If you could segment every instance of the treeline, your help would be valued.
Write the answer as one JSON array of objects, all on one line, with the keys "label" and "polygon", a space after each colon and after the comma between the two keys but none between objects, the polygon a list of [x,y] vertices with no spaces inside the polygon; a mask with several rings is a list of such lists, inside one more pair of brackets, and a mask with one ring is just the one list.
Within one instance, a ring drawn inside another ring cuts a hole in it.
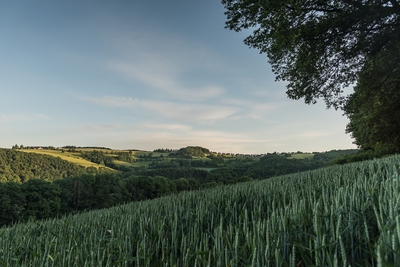
[{"label": "treeline", "polygon": [[[153,177],[159,175],[171,179],[178,177],[194,179],[203,184],[230,184],[252,180],[260,180],[276,176],[321,168],[331,163],[334,158],[355,155],[357,150],[352,149],[350,150],[333,150],[328,152],[320,153],[314,152],[314,157],[303,159],[289,158],[290,154],[285,154],[269,153],[260,158],[259,162],[255,162],[248,158],[223,160],[225,159],[218,157],[210,156],[208,160],[179,159],[167,161],[153,161],[148,168],[138,168],[129,170],[131,174],[151,176]],[[211,170],[205,170],[201,168],[211,168]]]},{"label": "treeline", "polygon": [[175,152],[179,150],[175,149],[170,149],[161,148],[153,150],[153,152],[166,153]]},{"label": "treeline", "polygon": [[159,176],[152,177],[140,176],[131,176],[125,177],[120,174],[114,173],[106,174],[83,174],[79,176],[61,179],[51,182],[37,179],[33,179],[21,184],[13,182],[0,183],[0,227],[11,224],[15,222],[25,222],[30,220],[51,218],[68,214],[97,209],[107,208],[119,204],[156,198],[162,196],[171,194],[186,190],[192,190],[200,188],[200,184],[195,179],[187,179],[181,178],[172,180]]},{"label": "treeline", "polygon": [[299,172],[317,169],[325,166],[326,162],[325,160],[319,160],[318,156],[313,156],[316,158],[308,159],[293,159],[283,156],[275,154],[269,154],[262,157],[259,162],[254,164],[247,169],[245,173],[247,176],[260,178],[263,179],[275,176],[285,175],[286,174]]},{"label": "treeline", "polygon": [[175,152],[172,152],[168,155],[171,157],[181,157],[186,158],[201,157],[205,157],[212,153],[210,151],[209,149],[197,146],[187,146],[189,147],[182,148]]},{"label": "treeline", "polygon": [[80,153],[81,157],[85,159],[94,163],[107,166],[111,164],[113,162],[113,158],[109,156],[106,156],[106,154],[104,152],[96,150],[93,151],[83,152]]},{"label": "treeline", "polygon": [[117,160],[126,162],[131,163],[136,161],[135,157],[133,156],[132,151],[113,151],[105,153],[105,152],[98,150],[95,150],[91,151],[84,151],[80,153],[81,157],[87,160],[97,164],[104,165],[108,167],[113,168],[117,166],[114,164],[114,160]]},{"label": "treeline", "polygon": [[220,161],[216,157],[215,161],[214,159],[210,160],[204,159],[195,160],[177,159],[172,159],[168,161],[153,161],[149,164],[149,168],[154,169],[152,168],[156,168],[181,167],[193,167],[212,168],[216,168],[220,165],[217,164],[222,162]]},{"label": "treeline", "polygon": [[30,153],[25,153],[20,151],[7,149],[0,149],[0,182],[6,182],[11,181],[19,183],[23,183],[34,178],[46,181],[55,181],[53,180],[72,176],[76,176],[88,172],[95,173],[99,171],[95,168],[85,168],[76,164],[63,160],[60,158],[47,155],[42,155]]}]

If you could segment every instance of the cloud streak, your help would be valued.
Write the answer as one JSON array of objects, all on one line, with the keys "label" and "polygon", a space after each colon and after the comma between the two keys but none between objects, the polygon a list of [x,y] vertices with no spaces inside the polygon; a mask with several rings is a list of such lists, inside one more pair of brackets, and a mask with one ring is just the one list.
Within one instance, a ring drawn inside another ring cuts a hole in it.
[{"label": "cloud streak", "polygon": [[138,81],[159,91],[170,98],[185,100],[204,100],[214,98],[222,95],[226,90],[220,86],[211,84],[206,86],[185,86],[178,82],[178,74],[170,71],[173,66],[168,66],[168,64],[162,64],[159,62],[153,65],[151,62],[146,61],[146,63],[142,62],[134,62],[114,61],[107,64],[109,68],[126,77],[134,81]]},{"label": "cloud streak", "polygon": [[106,131],[115,131],[115,130],[119,131],[124,129],[124,127],[120,125],[116,124],[90,124],[82,126],[81,126],[74,130],[89,132]]},{"label": "cloud streak", "polygon": [[133,110],[144,110],[155,113],[159,116],[186,121],[199,122],[212,122],[230,117],[241,110],[239,108],[230,106],[206,104],[200,104],[196,103],[192,104],[186,103],[177,103],[161,101],[145,100],[141,100],[130,97],[102,96],[104,97],[84,97],[82,100],[88,101],[94,104],[107,107],[114,107],[127,108]]},{"label": "cloud streak", "polygon": [[0,114],[0,123],[3,123],[17,121],[24,121],[41,120],[48,119],[49,117],[49,116],[39,113],[34,113],[30,114],[24,113],[20,113],[22,114]]},{"label": "cloud streak", "polygon": [[111,48],[116,50],[118,54],[104,62],[104,67],[131,81],[140,83],[158,91],[166,97],[184,100],[203,100],[218,97],[224,94],[226,90],[218,82],[209,79],[203,80],[197,86],[192,80],[190,85],[186,85],[183,81],[188,73],[193,72],[199,77],[201,72],[214,73],[220,68],[220,64],[214,54],[197,44],[178,36],[165,35],[164,33],[159,32],[152,35],[146,35],[139,38],[119,37],[115,39],[119,41],[112,44]]}]

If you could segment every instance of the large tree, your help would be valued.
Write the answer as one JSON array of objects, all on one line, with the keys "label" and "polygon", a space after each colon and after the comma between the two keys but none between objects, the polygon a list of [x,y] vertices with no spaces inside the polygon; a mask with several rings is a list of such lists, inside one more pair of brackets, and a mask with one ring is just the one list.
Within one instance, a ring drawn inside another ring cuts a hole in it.
[{"label": "large tree", "polygon": [[347,126],[346,131],[351,134],[358,146],[365,150],[373,150],[380,153],[400,153],[400,45],[387,46],[377,56],[368,60],[359,76],[359,80],[347,102],[344,107],[345,114],[349,117],[350,121]]},{"label": "large tree", "polygon": [[361,0],[306,0],[302,1],[288,0],[221,0],[227,10],[225,13],[227,17],[226,27],[236,31],[244,29],[254,29],[253,33],[244,40],[246,44],[267,54],[277,80],[287,81],[287,93],[289,98],[296,99],[304,98],[305,103],[315,103],[318,98],[323,98],[328,107],[342,107],[345,101],[343,94],[343,89],[356,82],[360,72],[365,65],[367,60],[373,60],[382,50],[399,42],[400,38],[400,0],[385,1],[373,0],[369,1]]}]

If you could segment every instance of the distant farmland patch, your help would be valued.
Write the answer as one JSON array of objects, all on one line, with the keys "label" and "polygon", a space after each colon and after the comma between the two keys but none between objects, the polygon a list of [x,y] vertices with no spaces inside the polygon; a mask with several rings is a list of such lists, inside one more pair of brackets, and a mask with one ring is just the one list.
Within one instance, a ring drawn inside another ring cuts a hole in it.
[{"label": "distant farmland patch", "polygon": [[80,156],[80,152],[70,152],[58,150],[48,150],[28,149],[23,149],[19,151],[21,151],[29,153],[34,153],[38,154],[54,156],[55,157],[59,157],[64,160],[77,164],[86,168],[89,167],[93,167],[98,168],[102,167],[104,168],[105,166],[94,163],[84,159]]}]

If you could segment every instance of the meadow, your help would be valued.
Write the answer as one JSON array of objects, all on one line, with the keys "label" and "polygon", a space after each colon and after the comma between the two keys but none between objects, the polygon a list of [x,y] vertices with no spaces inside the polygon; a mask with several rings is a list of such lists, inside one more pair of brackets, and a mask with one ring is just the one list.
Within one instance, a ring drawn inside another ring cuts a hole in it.
[{"label": "meadow", "polygon": [[400,165],[400,156],[392,156],[382,159],[334,166],[306,172],[227,186],[221,186],[206,190],[185,192],[148,201],[139,202],[62,218],[18,224],[0,230],[0,266],[292,266],[400,266],[400,183],[399,179]]}]

